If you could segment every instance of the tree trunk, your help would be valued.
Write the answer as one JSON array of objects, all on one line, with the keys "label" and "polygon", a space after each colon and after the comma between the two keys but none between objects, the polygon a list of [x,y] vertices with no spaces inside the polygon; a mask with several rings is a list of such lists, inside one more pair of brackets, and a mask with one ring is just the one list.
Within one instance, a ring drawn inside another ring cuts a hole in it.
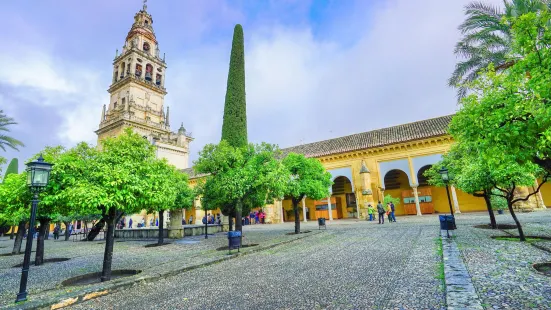
[{"label": "tree trunk", "polygon": [[37,244],[35,256],[35,266],[39,266],[43,264],[44,256],[44,244],[45,236],[47,229],[48,228],[50,219],[41,218],[40,220],[39,218],[40,225],[39,232],[37,240]]},{"label": "tree trunk", "polygon": [[164,222],[164,210],[160,210],[159,213],[159,217],[158,236],[158,244],[161,245],[164,243],[164,236],[163,232]]},{"label": "tree trunk", "polygon": [[518,231],[520,239],[520,241],[526,241],[521,225],[518,219],[517,218],[515,213],[513,209],[513,205],[512,203],[508,201],[508,208],[517,226]]},{"label": "tree trunk", "polygon": [[46,228],[44,239],[47,240],[49,239],[50,229],[49,221],[48,220],[48,224]]},{"label": "tree trunk", "polygon": [[25,221],[21,221],[18,226],[18,230],[15,238],[14,245],[12,252],[12,254],[20,254],[21,252],[21,248],[24,235],[25,231],[26,222]]},{"label": "tree trunk", "polygon": [[83,228],[84,234],[87,234],[88,231],[87,226],[87,221],[83,221]]},{"label": "tree trunk", "polygon": [[492,207],[489,195],[485,192],[483,196],[484,199],[488,210],[492,229],[497,229],[497,225],[494,213]]},{"label": "tree trunk", "polygon": [[[105,226],[107,216],[103,216],[92,228],[87,236],[87,241],[93,241]],[[112,220],[116,220],[114,216]]]},{"label": "tree trunk", "polygon": [[15,228],[18,226],[11,226],[10,240],[13,240],[15,236]]},{"label": "tree trunk", "polygon": [[233,229],[233,218],[231,214],[228,215],[229,225],[229,231],[232,231]]},{"label": "tree trunk", "polygon": [[235,224],[235,230],[237,231],[241,231],[242,233],[242,203],[239,199],[236,205],[235,218],[236,223]]},{"label": "tree trunk", "polygon": [[109,281],[111,278],[111,273],[112,261],[114,242],[115,222],[116,218],[116,208],[110,208],[108,212],[108,216],[105,220],[107,224],[107,234],[105,238],[106,242],[105,246],[103,266],[101,278],[101,282]]},{"label": "tree trunk", "polygon": [[63,222],[65,226],[65,241],[68,241],[70,238],[70,233],[69,228],[70,222]]},{"label": "tree trunk", "polygon": [[295,234],[300,234],[300,218],[298,204],[298,200],[297,202],[294,198],[292,201],[293,203],[293,207],[295,219]]}]

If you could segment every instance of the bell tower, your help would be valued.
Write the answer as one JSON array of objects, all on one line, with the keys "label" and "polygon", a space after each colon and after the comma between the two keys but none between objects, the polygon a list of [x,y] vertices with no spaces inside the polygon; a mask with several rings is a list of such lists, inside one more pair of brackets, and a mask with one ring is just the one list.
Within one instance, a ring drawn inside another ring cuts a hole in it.
[{"label": "bell tower", "polygon": [[99,127],[96,131],[99,146],[105,137],[118,135],[127,127],[132,127],[134,131],[142,135],[157,147],[157,156],[161,158],[167,158],[170,163],[181,169],[187,168],[189,164],[189,144],[193,139],[190,133],[186,132],[183,126],[176,132],[171,131],[170,126],[168,106],[165,110],[164,98],[167,93],[165,86],[166,71],[167,67],[164,56],[160,57],[159,44],[152,26],[153,22],[152,16],[147,12],[146,0],[144,1],[143,8],[135,14],[133,24],[127,35],[120,54],[117,50],[113,65],[113,75],[111,84],[108,90],[110,97],[109,105],[103,105]]}]

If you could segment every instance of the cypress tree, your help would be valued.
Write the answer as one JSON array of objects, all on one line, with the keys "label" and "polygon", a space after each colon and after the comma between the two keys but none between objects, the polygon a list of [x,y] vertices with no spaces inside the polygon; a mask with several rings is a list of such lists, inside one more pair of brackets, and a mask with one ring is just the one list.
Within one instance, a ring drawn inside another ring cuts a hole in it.
[{"label": "cypress tree", "polygon": [[10,174],[14,173],[17,174],[18,172],[18,160],[17,158],[13,158],[10,162],[6,171],[5,176],[4,174],[4,179]]},{"label": "cypress tree", "polygon": [[222,140],[226,140],[231,146],[240,147],[247,145],[247,128],[246,105],[245,80],[244,40],[243,35],[243,29],[241,25],[237,24],[234,29],[228,78],[223,120],[222,133]]},{"label": "cypress tree", "polygon": [[[222,130],[222,140],[226,140],[232,147],[242,147],[248,145],[247,132],[246,101],[245,82],[244,38],[242,26],[238,23],[234,28],[227,85]],[[233,210],[229,212],[230,216],[229,220],[231,223],[232,219],[231,213],[234,213],[236,222],[235,231],[242,231],[241,208],[239,202]]]}]

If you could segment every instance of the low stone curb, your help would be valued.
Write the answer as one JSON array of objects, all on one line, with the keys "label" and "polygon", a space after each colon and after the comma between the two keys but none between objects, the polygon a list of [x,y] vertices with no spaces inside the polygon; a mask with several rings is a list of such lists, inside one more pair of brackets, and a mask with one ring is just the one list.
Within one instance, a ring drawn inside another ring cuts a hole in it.
[{"label": "low stone curb", "polygon": [[73,305],[102,296],[116,292],[133,285],[160,280],[169,277],[185,272],[215,264],[246,255],[266,250],[322,233],[324,231],[312,231],[312,232],[293,239],[279,242],[265,246],[261,246],[253,248],[244,252],[236,252],[226,256],[214,259],[198,264],[172,270],[166,272],[139,276],[110,281],[104,284],[97,284],[96,286],[83,289],[74,292],[70,292],[53,297],[47,298],[43,298],[36,296],[33,298],[40,298],[40,300],[26,302],[18,305],[8,305],[0,307],[0,309],[60,309],[68,306]]},{"label": "low stone curb", "polygon": [[[446,295],[447,309],[484,309],[481,304],[479,298],[473,285],[469,274],[464,264],[459,250],[453,238],[447,238],[446,231],[441,230],[441,236],[443,251],[443,256],[446,290]],[[452,231],[449,237],[453,237]]]}]

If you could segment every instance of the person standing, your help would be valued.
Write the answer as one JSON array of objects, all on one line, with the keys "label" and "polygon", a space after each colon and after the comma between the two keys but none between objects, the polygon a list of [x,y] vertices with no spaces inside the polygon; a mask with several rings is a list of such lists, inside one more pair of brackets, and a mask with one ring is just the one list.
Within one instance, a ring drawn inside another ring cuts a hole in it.
[{"label": "person standing", "polygon": [[385,210],[384,206],[382,205],[380,201],[378,201],[377,208],[378,213],[379,217],[379,224],[384,224],[384,220]]},{"label": "person standing", "polygon": [[193,215],[191,215],[189,219],[189,224],[193,224]]},{"label": "person standing", "polygon": [[128,224],[128,228],[131,229],[132,228],[132,224],[133,224],[132,218],[130,218]]},{"label": "person standing", "polygon": [[373,215],[375,211],[374,207],[370,204],[368,206],[369,221],[373,221]]},{"label": "person standing", "polygon": [[56,225],[53,232],[54,237],[54,241],[55,240],[59,239],[59,232],[60,228],[58,224],[56,224]]},{"label": "person standing", "polygon": [[390,201],[391,215],[391,220],[394,222],[396,222],[395,213],[395,206],[392,201],[391,203]]}]

